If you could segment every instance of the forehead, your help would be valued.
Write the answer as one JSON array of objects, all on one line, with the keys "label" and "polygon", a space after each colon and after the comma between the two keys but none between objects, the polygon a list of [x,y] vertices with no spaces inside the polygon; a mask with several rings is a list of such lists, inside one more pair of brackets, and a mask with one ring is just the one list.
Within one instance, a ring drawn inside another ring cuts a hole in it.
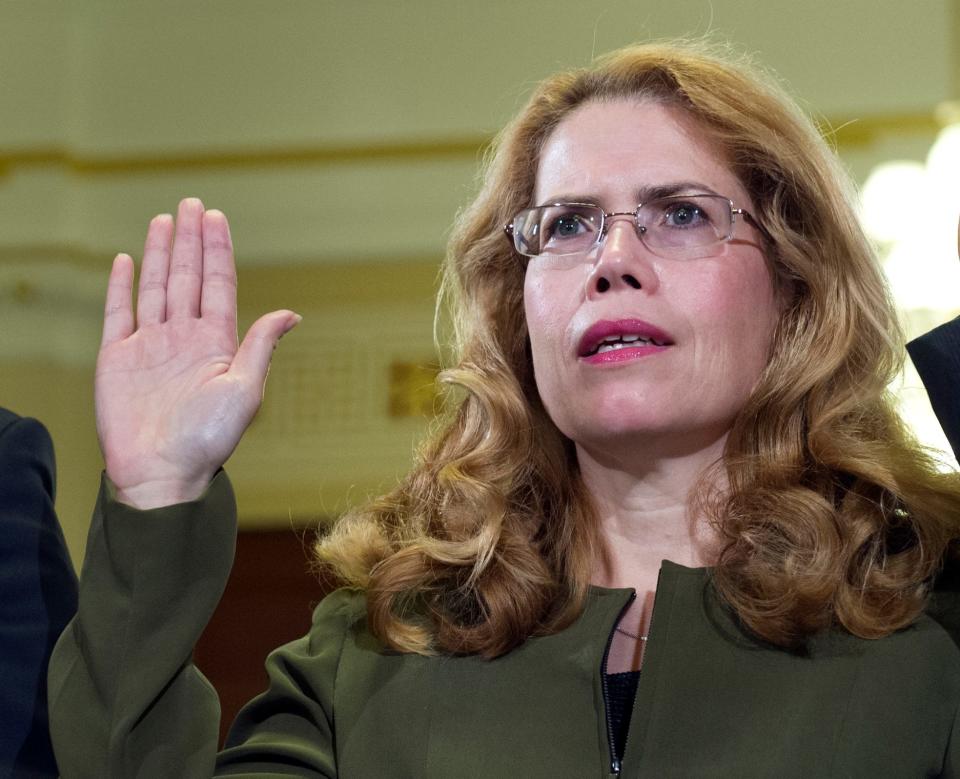
[{"label": "forehead", "polygon": [[589,102],[577,108],[561,121],[543,146],[538,164],[535,197],[537,203],[575,198],[599,199],[606,208],[634,207],[639,193],[651,187],[678,182],[695,183],[749,206],[747,194],[719,149],[691,117],[678,108],[651,101],[625,99]]}]

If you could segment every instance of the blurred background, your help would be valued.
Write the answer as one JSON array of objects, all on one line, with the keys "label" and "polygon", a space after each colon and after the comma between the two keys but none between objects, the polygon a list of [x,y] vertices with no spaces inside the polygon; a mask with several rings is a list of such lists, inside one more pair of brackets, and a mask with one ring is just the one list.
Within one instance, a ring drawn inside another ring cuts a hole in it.
[{"label": "blurred background", "polygon": [[[264,585],[289,569],[300,587],[307,567],[300,547],[309,529],[391,484],[406,468],[433,406],[433,306],[437,269],[453,217],[474,193],[481,151],[541,77],[627,43],[669,36],[710,34],[754,55],[775,71],[823,130],[864,192],[864,215],[883,255],[910,335],[946,320],[960,311],[960,266],[955,253],[960,196],[960,0],[690,0],[663,4],[641,0],[488,0],[482,3],[453,0],[170,0],[160,3],[93,0],[5,0],[0,12],[0,405],[43,420],[53,435],[59,463],[58,508],[71,553],[80,562],[101,466],[92,413],[92,377],[106,276],[115,252],[139,253],[147,221],[192,194],[228,214],[238,252],[242,325],[273,308],[293,307],[305,320],[278,349],[264,407],[228,468],[238,493],[242,530],[237,571],[249,571],[248,594],[225,629],[236,631],[252,608],[262,615]],[[909,370],[896,385],[913,426],[931,446],[946,448],[915,376]],[[298,604],[292,635],[305,631],[309,613]]]}]

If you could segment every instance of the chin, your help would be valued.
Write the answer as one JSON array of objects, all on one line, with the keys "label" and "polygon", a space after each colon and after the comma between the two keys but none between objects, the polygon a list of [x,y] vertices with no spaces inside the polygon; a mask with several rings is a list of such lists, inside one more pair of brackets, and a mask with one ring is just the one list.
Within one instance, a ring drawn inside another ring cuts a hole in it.
[{"label": "chin", "polygon": [[642,455],[645,451],[651,456],[689,454],[698,450],[710,448],[729,431],[732,419],[725,415],[709,418],[697,414],[698,408],[641,404],[634,399],[629,403],[609,403],[599,408],[564,409],[563,418],[551,415],[561,432],[575,443],[599,455],[605,452],[617,457],[632,453]]},{"label": "chin", "polygon": [[684,425],[681,420],[668,415],[651,413],[641,414],[635,412],[630,414],[616,414],[608,415],[584,414],[572,419],[565,420],[566,424],[558,424],[561,432],[575,442],[582,442],[594,446],[621,446],[626,443],[634,442],[639,446],[650,439],[672,434],[679,434]]},{"label": "chin", "polygon": [[663,393],[638,392],[637,386],[615,388],[608,386],[571,389],[565,393],[556,389],[547,397],[540,395],[548,414],[563,434],[574,440],[578,440],[578,434],[591,434],[619,436],[656,430],[677,416],[676,411],[663,402]]}]

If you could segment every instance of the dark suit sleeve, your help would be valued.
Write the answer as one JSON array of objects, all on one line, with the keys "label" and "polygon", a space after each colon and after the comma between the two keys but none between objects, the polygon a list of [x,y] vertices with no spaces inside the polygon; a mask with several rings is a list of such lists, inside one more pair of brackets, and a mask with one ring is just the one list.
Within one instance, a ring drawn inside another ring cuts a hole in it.
[{"label": "dark suit sleeve", "polygon": [[49,656],[59,635],[77,607],[77,581],[54,510],[55,480],[53,446],[47,431],[39,422],[2,411],[0,415],[0,591],[0,760],[0,771],[10,770],[14,777],[57,776],[48,729],[46,672]]},{"label": "dark suit sleeve", "polygon": [[960,317],[910,342],[907,347],[909,354],[925,386],[934,411],[955,454],[960,458]]}]

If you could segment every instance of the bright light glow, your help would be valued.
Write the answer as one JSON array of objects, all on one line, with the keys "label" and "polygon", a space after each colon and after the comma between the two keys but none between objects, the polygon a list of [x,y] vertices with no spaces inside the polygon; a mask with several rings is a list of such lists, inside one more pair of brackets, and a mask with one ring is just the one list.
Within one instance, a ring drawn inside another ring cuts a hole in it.
[{"label": "bright light glow", "polygon": [[[948,320],[960,311],[960,265],[957,254],[957,223],[960,212],[960,124],[952,124],[941,131],[927,156],[926,163],[897,161],[881,164],[870,173],[862,192],[862,219],[867,233],[879,243],[884,267],[894,298],[911,337]],[[945,468],[956,462],[947,453],[949,449],[912,365],[907,364],[905,373],[894,385],[903,416],[921,442],[945,454]]]},{"label": "bright light glow", "polygon": [[922,163],[914,161],[893,161],[880,164],[871,172],[862,190],[862,215],[865,228],[870,235],[882,243],[898,241],[908,236],[915,228],[916,211],[922,206],[922,198],[915,197],[926,185],[926,169]]},{"label": "bright light glow", "polygon": [[926,168],[933,194],[951,201],[949,204],[955,212],[960,206],[960,124],[955,124],[945,128],[940,132],[927,157]]},{"label": "bright light glow", "polygon": [[879,165],[872,171],[863,188],[862,201],[864,227],[871,236],[881,244],[884,268],[897,304],[902,311],[922,310],[943,312],[943,321],[960,308],[960,263],[957,256],[957,222],[960,211],[960,124],[953,124],[940,132],[927,157],[926,164],[907,161],[892,161]]},{"label": "bright light glow", "polygon": [[895,243],[888,252],[884,261],[884,270],[889,282],[897,306],[901,311],[928,310],[944,312],[942,320],[946,321],[951,313],[960,307],[960,266],[956,254],[956,235],[944,230],[926,232],[918,231]]}]

